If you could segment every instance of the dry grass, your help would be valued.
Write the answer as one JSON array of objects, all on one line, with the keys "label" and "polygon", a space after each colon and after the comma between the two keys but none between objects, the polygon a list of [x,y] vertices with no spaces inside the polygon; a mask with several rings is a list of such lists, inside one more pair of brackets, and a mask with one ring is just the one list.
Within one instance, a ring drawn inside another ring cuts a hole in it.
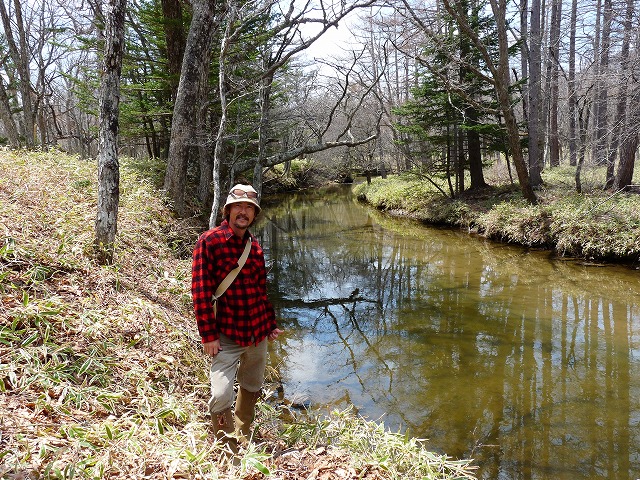
[{"label": "dry grass", "polygon": [[[633,265],[640,265],[640,195],[633,193],[604,191],[605,167],[585,168],[582,178],[583,193],[577,194],[575,190],[574,168],[565,166],[543,171],[544,185],[536,191],[540,203],[534,206],[526,204],[516,186],[511,183],[505,165],[495,165],[487,171],[485,178],[492,186],[477,192],[467,192],[453,200],[444,197],[434,189],[432,185],[422,179],[405,175],[390,177],[386,180],[376,179],[371,185],[361,184],[355,190],[359,197],[376,207],[396,215],[409,216],[426,223],[456,226],[502,242],[552,250],[560,255],[600,261],[621,262]],[[640,182],[640,173],[636,173],[636,183]]]},{"label": "dry grass", "polygon": [[262,402],[257,422],[263,441],[242,452],[236,465],[226,461],[219,444],[212,439],[204,412],[208,393],[207,368],[191,312],[189,247],[198,233],[192,222],[178,222],[163,205],[152,184],[130,159],[121,164],[121,200],[115,262],[111,267],[98,267],[92,259],[93,228],[96,205],[96,164],[54,152],[0,152],[0,479],[135,478],[244,478],[249,479],[354,478],[473,478],[467,462],[453,462],[425,451],[416,439],[408,439],[342,411],[326,416],[313,414],[281,418],[286,409]]},{"label": "dry grass", "polygon": [[[198,340],[190,315],[189,283],[190,267],[188,260],[177,260],[163,238],[172,221],[170,213],[160,205],[147,181],[124,169],[116,263],[110,267],[98,267],[91,258],[96,199],[95,165],[54,152],[42,153],[5,152],[0,159],[0,192],[2,244],[0,263],[2,328],[0,394],[4,475],[14,474],[59,478],[131,475],[137,477],[183,468],[185,452],[207,438],[205,423],[200,413],[207,387],[203,360],[197,353]],[[185,450],[168,466],[166,449],[174,449],[173,435],[183,438]]]}]

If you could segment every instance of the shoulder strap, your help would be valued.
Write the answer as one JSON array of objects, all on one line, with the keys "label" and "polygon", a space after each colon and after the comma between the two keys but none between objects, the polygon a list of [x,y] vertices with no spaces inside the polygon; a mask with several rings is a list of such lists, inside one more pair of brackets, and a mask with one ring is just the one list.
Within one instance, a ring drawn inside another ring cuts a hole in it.
[{"label": "shoulder strap", "polygon": [[243,267],[249,255],[251,248],[252,240],[250,236],[247,241],[243,252],[238,261],[238,266],[229,272],[220,284],[216,290],[212,298],[214,313],[215,315],[217,313],[216,306],[217,301],[224,293],[228,287],[232,284],[239,272]]}]

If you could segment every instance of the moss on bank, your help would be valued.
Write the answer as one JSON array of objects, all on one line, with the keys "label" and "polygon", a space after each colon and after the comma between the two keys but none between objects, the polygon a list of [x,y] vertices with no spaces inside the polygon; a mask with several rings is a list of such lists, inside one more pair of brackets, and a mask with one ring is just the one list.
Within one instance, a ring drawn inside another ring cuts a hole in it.
[{"label": "moss on bank", "polygon": [[207,367],[191,313],[190,286],[190,259],[184,249],[196,239],[198,229],[173,217],[149,178],[151,171],[128,159],[121,160],[121,194],[115,264],[107,268],[94,264],[91,254],[96,207],[96,164],[56,152],[1,152],[0,164],[0,478],[92,478],[244,478],[307,478],[315,472],[323,478],[355,479],[474,478],[468,463],[428,452],[420,441],[387,431],[383,426],[346,412],[297,414],[276,403],[260,402],[257,423],[262,440],[243,452],[237,465],[224,461],[219,443],[213,442],[205,415],[208,394]]},{"label": "moss on bank", "polygon": [[634,265],[640,264],[640,194],[624,192],[607,192],[591,187],[586,193],[577,194],[573,186],[573,170],[560,168],[544,173],[544,188],[537,192],[540,200],[539,205],[529,205],[522,198],[517,188],[510,184],[486,188],[476,192],[468,192],[455,199],[446,198],[429,183],[413,175],[392,176],[386,179],[376,179],[370,184],[362,183],[354,187],[354,192],[360,200],[396,216],[406,216],[425,223],[458,227],[494,240],[530,247],[549,249],[560,255],[599,261],[622,262]]}]

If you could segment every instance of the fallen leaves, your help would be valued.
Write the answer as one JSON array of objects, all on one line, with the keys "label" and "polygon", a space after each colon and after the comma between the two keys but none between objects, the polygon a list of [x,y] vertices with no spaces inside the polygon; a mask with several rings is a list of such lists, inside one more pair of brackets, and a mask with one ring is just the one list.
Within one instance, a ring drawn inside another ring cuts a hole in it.
[{"label": "fallen leaves", "polygon": [[301,449],[287,449],[283,453],[274,455],[273,459],[265,463],[270,470],[271,475],[267,476],[260,472],[253,472],[242,478],[244,480],[300,480],[375,480],[387,478],[380,471],[378,467],[368,465],[359,470],[353,467],[351,456],[346,452],[334,447],[321,447],[313,450]]}]

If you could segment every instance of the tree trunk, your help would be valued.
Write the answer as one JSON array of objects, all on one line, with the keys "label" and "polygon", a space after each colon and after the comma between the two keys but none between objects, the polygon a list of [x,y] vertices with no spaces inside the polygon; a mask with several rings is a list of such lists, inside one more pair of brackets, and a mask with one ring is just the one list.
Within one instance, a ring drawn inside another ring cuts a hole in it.
[{"label": "tree trunk", "polygon": [[[478,132],[470,129],[467,134],[467,140],[469,161],[470,181],[470,190],[485,188],[487,186],[483,174],[482,156],[480,138]],[[468,108],[466,113],[471,125],[477,125],[477,111],[473,108]]]},{"label": "tree trunk", "polygon": [[549,165],[552,167],[559,166],[560,162],[560,151],[558,117],[558,110],[559,88],[558,80],[559,74],[559,57],[560,35],[562,4],[562,0],[553,0],[551,21],[549,50],[550,72],[550,89],[549,96],[550,100],[549,109]]},{"label": "tree trunk", "polygon": [[638,148],[639,140],[637,131],[623,141],[621,146],[620,159],[616,180],[616,189],[623,189],[632,184],[636,153]]},{"label": "tree trunk", "polygon": [[1,119],[6,133],[8,137],[9,146],[13,148],[19,148],[20,143],[18,130],[12,115],[9,100],[2,76],[0,76],[0,119]]},{"label": "tree trunk", "polygon": [[509,91],[510,80],[509,73],[509,55],[508,50],[509,46],[506,25],[506,0],[491,0],[491,5],[497,24],[500,59],[494,73],[496,94],[504,119],[508,137],[508,141],[523,196],[529,203],[536,204],[538,200],[533,190],[520,144],[520,135]]},{"label": "tree trunk", "polygon": [[606,150],[607,136],[607,104],[608,96],[605,77],[608,66],[610,39],[611,21],[612,13],[611,0],[604,0],[604,6],[602,32],[598,31],[600,23],[600,1],[598,6],[596,28],[596,88],[594,92],[595,98],[594,111],[595,111],[593,124],[595,129],[595,140],[593,146],[592,154],[594,162],[598,165],[605,165],[607,158]]},{"label": "tree trunk", "polygon": [[[582,193],[581,184],[581,171],[584,164],[587,143],[586,145],[587,132],[589,127],[590,109],[588,104],[578,111],[578,121],[580,140],[580,146],[575,177],[576,189],[577,193]],[[587,112],[586,113],[583,119],[583,111]]]},{"label": "tree trunk", "polygon": [[[525,161],[520,146],[517,121],[511,108],[503,108],[503,113],[505,121],[505,125],[508,133],[508,141],[521,190],[525,199],[532,204],[537,204],[538,201],[529,179]],[[508,91],[505,89],[497,94],[501,104],[504,102],[508,102],[509,98]]]},{"label": "tree trunk", "polygon": [[616,188],[621,189],[626,187],[632,184],[636,153],[638,148],[638,132],[640,128],[640,84],[636,83],[634,93],[631,97],[629,102],[630,108],[629,117],[627,121],[627,127],[622,137],[620,159],[616,181]]},{"label": "tree trunk", "polygon": [[103,64],[99,108],[99,123],[98,192],[98,208],[95,227],[96,235],[95,242],[97,262],[101,264],[111,264],[113,260],[119,200],[119,171],[117,138],[119,127],[118,115],[119,111],[120,78],[124,45],[124,32],[126,0],[110,0],[107,7],[106,21],[105,50]]},{"label": "tree trunk", "polygon": [[162,0],[162,8],[164,20],[163,24],[167,49],[167,61],[168,67],[172,102],[176,99],[180,76],[182,61],[185,49],[185,39],[182,10],[181,5],[181,0]]},{"label": "tree trunk", "polygon": [[[520,0],[520,21],[521,43],[520,57],[521,71],[521,78],[526,79],[528,76],[529,50],[528,25],[528,0]],[[522,112],[525,123],[528,123],[528,103],[529,95],[527,83],[523,81],[522,92]]]},{"label": "tree trunk", "polygon": [[5,33],[5,37],[9,52],[18,72],[19,80],[19,89],[22,105],[23,118],[25,131],[24,135],[27,148],[33,148],[35,143],[34,141],[35,133],[35,113],[34,115],[31,93],[31,84],[29,64],[29,54],[25,29],[22,17],[22,13],[20,0],[14,0],[14,19],[20,43],[16,44],[9,15],[3,0],[0,4],[0,13]]},{"label": "tree trunk", "polygon": [[[540,113],[542,108],[541,89],[541,31],[540,20],[541,16],[540,5],[540,0],[532,0],[530,42],[530,73],[528,89],[529,95],[528,136],[528,148],[530,181],[532,186],[538,186],[542,184],[542,179],[541,175],[542,169],[542,137],[540,117]],[[514,163],[516,159],[514,155]]]},{"label": "tree trunk", "polygon": [[465,153],[464,142],[464,133],[462,129],[456,128],[455,132],[457,133],[456,138],[456,183],[457,195],[463,192],[465,188],[465,158],[464,151]]},{"label": "tree trunk", "polygon": [[451,175],[452,163],[453,149],[452,140],[452,136],[450,131],[451,125],[447,124],[446,129],[447,129],[446,144],[446,150],[445,154],[446,160],[446,176],[449,189],[450,197],[453,198],[456,196],[456,192],[451,181]]},{"label": "tree trunk", "polygon": [[598,154],[597,158],[607,165],[606,181],[605,188],[609,188],[613,185],[614,179],[614,163],[608,163],[609,156],[607,153],[607,140],[609,127],[607,114],[609,101],[607,76],[609,68],[609,54],[611,43],[611,31],[613,12],[612,0],[605,0],[604,5],[604,21],[602,39],[602,49],[600,67],[600,93],[597,107],[598,123],[596,146]]},{"label": "tree trunk", "polygon": [[[607,165],[614,165],[619,143],[624,146],[624,150],[628,150],[634,143],[632,137],[628,143],[624,140],[633,135],[632,132],[638,128],[629,116],[633,117],[636,113],[638,108],[636,102],[631,102],[631,115],[628,115],[627,108],[628,97],[633,98],[629,91],[630,60],[629,62],[630,41],[632,33],[632,24],[635,6],[633,0],[627,0],[627,6],[624,24],[624,32],[622,49],[620,55],[620,90],[617,108],[616,121],[612,135],[612,143]],[[616,189],[624,188],[632,182],[633,172],[633,163],[635,159],[635,152],[623,152],[621,148],[619,166],[615,181]],[[627,164],[631,159],[631,165]]]},{"label": "tree trunk", "polygon": [[189,152],[197,143],[193,121],[193,115],[198,107],[199,95],[198,85],[202,74],[202,70],[209,67],[205,61],[208,57],[215,29],[215,0],[193,0],[193,15],[187,39],[181,73],[172,120],[170,144],[164,183],[164,188],[169,198],[173,203],[173,208],[178,214],[183,216],[187,215],[185,197]]},{"label": "tree trunk", "polygon": [[[470,184],[469,188],[472,190],[482,188],[486,186],[483,175],[481,146],[478,132],[472,129],[468,129],[466,135],[467,154],[470,177]],[[472,40],[464,35],[460,35],[460,54],[461,66],[459,72],[459,81],[461,85],[466,84],[471,68],[467,65],[473,61],[474,67],[478,67],[478,61],[474,60],[470,54]],[[467,0],[457,0],[456,4],[460,15],[465,17],[465,21],[473,28],[476,28],[477,21],[475,13],[471,12]],[[472,127],[476,126],[478,122],[478,112],[473,106],[467,103],[464,109],[464,114],[467,124]]]},{"label": "tree trunk", "polygon": [[[209,90],[209,69],[202,69],[200,81],[198,85],[199,91],[198,96],[203,99],[202,103],[194,113],[196,119],[198,136],[204,140],[197,145],[199,172],[199,178],[197,190],[198,201],[204,206],[208,206],[211,199],[211,188],[213,173],[213,155],[210,139],[214,136],[211,131],[214,124],[214,115],[210,115],[210,111],[201,105],[205,105]],[[212,50],[211,47],[205,60],[207,66],[211,64]]]},{"label": "tree trunk", "polygon": [[228,0],[227,5],[226,27],[221,40],[219,59],[219,85],[220,107],[221,114],[215,143],[213,167],[213,180],[214,194],[209,221],[209,227],[212,228],[216,225],[221,203],[220,171],[224,149],[224,138],[226,130],[227,118],[228,113],[227,108],[227,91],[226,56],[230,40],[232,27],[236,20],[237,8],[233,0]]},{"label": "tree trunk", "polygon": [[576,144],[577,132],[576,120],[577,110],[577,102],[575,74],[576,46],[577,10],[577,0],[572,0],[570,23],[569,58],[568,85],[568,104],[569,126],[569,146],[570,166],[577,166],[577,148]]},{"label": "tree trunk", "polygon": [[[264,160],[267,158],[267,146],[269,134],[271,103],[271,94],[273,82],[273,75],[268,75],[261,80],[259,96],[260,108],[260,122],[258,130],[258,153],[257,160],[254,170],[254,187],[257,191],[260,199],[262,195],[262,176]],[[267,56],[265,66],[271,63],[269,59],[270,54],[268,51],[264,54]]]}]

